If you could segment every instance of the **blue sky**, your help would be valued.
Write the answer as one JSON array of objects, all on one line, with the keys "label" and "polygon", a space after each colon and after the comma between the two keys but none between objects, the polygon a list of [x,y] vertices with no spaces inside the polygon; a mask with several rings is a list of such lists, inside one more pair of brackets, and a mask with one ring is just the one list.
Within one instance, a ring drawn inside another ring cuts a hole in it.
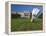
[{"label": "blue sky", "polygon": [[27,10],[32,11],[34,9],[32,8],[37,8],[41,10],[43,10],[43,6],[38,5],[40,6],[36,5],[23,5],[15,4],[11,4],[11,11],[23,11]]}]

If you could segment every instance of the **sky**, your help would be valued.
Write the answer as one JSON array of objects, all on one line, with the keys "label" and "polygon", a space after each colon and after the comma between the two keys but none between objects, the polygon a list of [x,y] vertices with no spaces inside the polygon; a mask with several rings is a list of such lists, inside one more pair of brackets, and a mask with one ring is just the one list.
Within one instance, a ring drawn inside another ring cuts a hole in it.
[{"label": "sky", "polygon": [[13,12],[18,11],[27,11],[25,10],[30,11],[31,11],[35,8],[37,8],[41,10],[43,10],[43,6],[39,5],[23,5],[15,4],[11,4],[11,11],[15,11]]}]

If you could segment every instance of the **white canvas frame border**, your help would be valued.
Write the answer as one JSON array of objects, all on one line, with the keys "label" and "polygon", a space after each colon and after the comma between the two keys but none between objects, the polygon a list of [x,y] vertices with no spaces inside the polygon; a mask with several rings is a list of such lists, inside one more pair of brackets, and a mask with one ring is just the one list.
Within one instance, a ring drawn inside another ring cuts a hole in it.
[{"label": "white canvas frame border", "polygon": [[[45,3],[41,3],[31,2],[8,2],[8,15],[9,13],[8,20],[9,21],[8,28],[8,34],[22,34],[33,33],[45,32]],[[29,31],[17,32],[11,32],[11,4],[18,4],[29,5],[40,5],[44,6],[43,9],[43,30],[33,31]]]}]

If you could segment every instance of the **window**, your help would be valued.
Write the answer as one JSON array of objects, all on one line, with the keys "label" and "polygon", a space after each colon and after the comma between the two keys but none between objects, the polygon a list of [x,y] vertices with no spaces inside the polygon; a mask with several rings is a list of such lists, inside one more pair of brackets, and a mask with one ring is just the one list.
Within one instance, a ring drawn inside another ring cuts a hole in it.
[{"label": "window", "polygon": [[28,16],[30,14],[28,13],[24,13],[25,16]]}]

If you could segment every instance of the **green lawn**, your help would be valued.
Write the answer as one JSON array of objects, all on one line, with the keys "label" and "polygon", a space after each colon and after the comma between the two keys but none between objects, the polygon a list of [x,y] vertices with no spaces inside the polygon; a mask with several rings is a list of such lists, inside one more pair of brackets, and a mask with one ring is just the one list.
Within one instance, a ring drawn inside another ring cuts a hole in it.
[{"label": "green lawn", "polygon": [[11,21],[11,29],[12,33],[14,31],[25,31],[36,30],[42,30],[42,19],[39,18],[33,22],[29,21],[32,19],[28,19],[16,18],[12,18]]}]

